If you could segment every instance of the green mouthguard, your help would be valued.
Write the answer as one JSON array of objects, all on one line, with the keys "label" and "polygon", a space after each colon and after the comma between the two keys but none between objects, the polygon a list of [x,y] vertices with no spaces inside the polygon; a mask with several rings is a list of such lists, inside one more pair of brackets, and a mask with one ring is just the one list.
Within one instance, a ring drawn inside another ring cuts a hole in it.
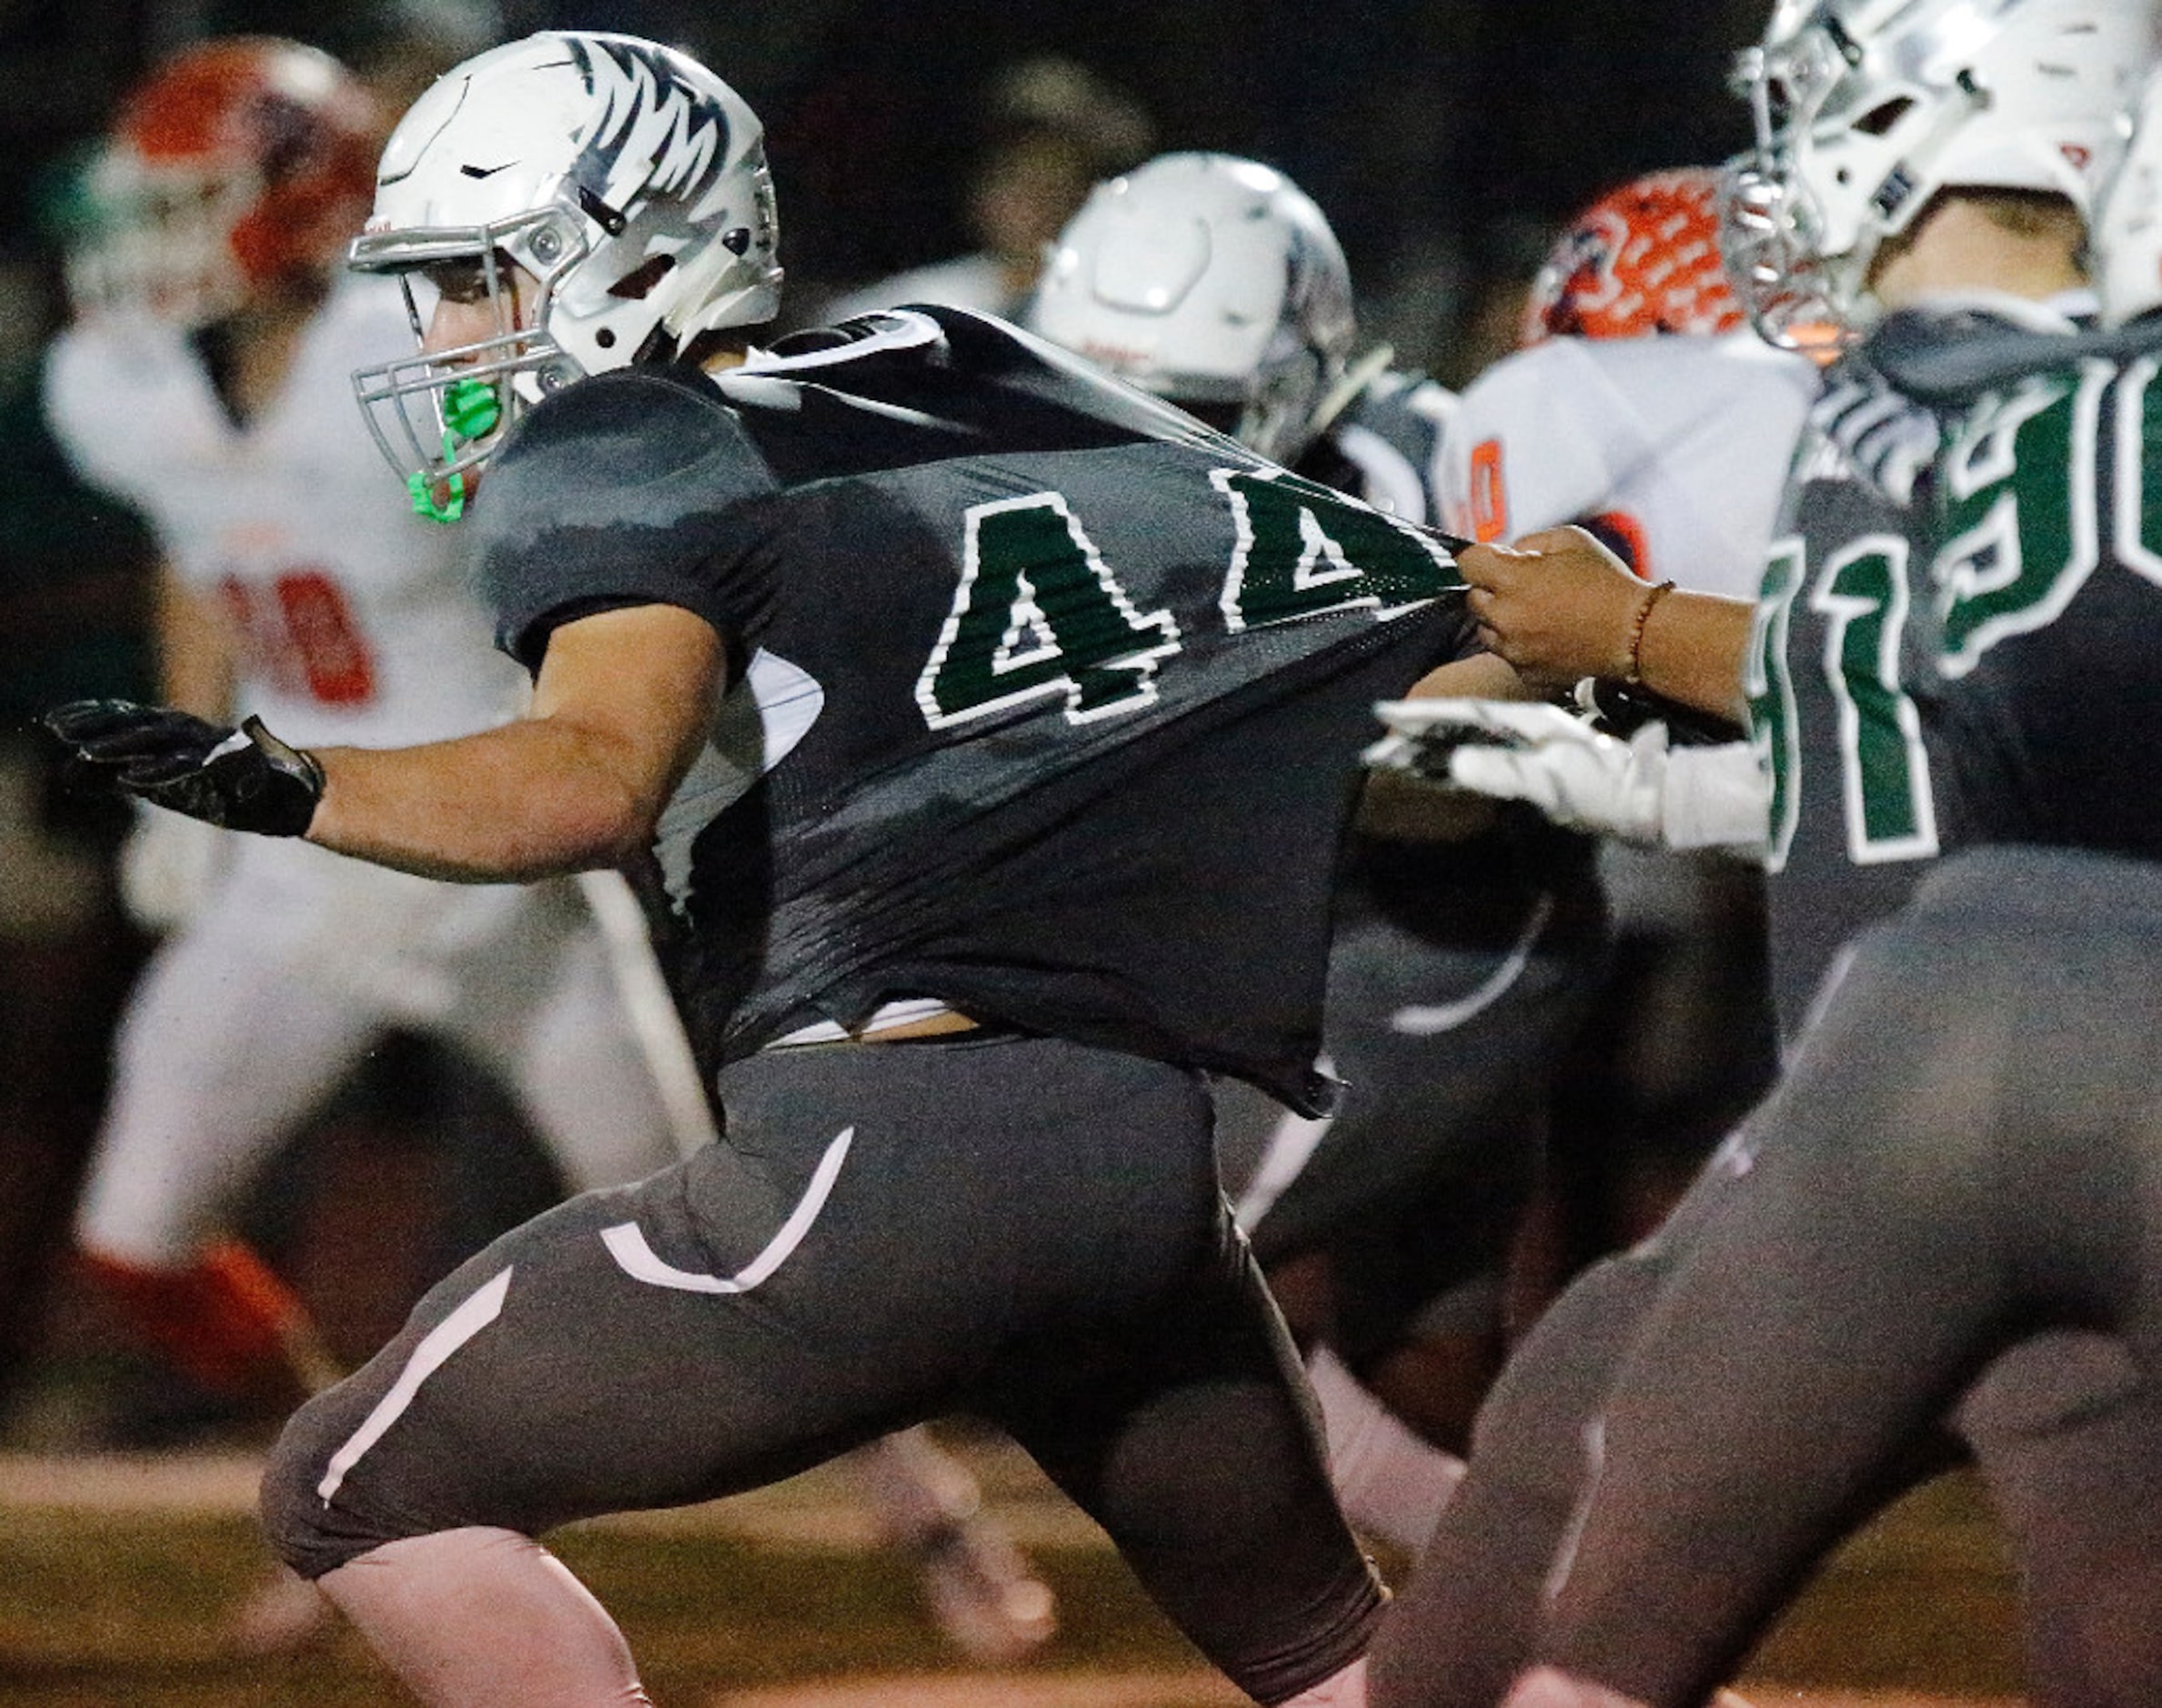
[{"label": "green mouthguard", "polygon": [[488,382],[468,378],[456,381],[445,390],[442,407],[443,419],[447,431],[458,440],[471,441],[494,430],[501,419],[502,409],[496,387]]},{"label": "green mouthguard", "polygon": [[[466,378],[452,383],[443,393],[441,411],[446,428],[442,448],[447,460],[455,459],[459,446],[484,437],[497,427],[504,413],[496,386],[483,380]],[[425,518],[447,525],[463,516],[468,486],[462,474],[455,473],[442,479],[423,471],[409,475],[407,485],[415,512]],[[439,503],[434,495],[439,485],[448,493],[447,500]]]}]

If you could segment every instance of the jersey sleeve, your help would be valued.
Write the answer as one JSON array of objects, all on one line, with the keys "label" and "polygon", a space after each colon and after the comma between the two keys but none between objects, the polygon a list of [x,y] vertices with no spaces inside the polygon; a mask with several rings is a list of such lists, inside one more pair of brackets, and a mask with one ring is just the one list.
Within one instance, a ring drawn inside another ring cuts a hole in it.
[{"label": "jersey sleeve", "polygon": [[498,645],[529,669],[537,669],[555,627],[598,610],[645,604],[676,605],[702,618],[748,656],[765,623],[769,591],[756,510],[778,483],[726,402],[697,376],[642,369],[595,377],[547,400],[524,420],[492,466],[476,502],[476,588],[495,616]]}]

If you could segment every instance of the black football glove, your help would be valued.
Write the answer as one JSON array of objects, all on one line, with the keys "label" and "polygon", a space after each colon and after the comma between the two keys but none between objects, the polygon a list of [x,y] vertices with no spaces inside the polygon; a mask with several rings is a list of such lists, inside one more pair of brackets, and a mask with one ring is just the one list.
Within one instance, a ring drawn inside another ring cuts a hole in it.
[{"label": "black football glove", "polygon": [[324,773],[315,759],[277,738],[253,716],[236,729],[167,708],[146,707],[112,698],[67,703],[46,713],[42,722],[75,753],[80,773],[103,789],[126,794],[220,827],[267,835],[295,837],[306,832],[324,789]]}]

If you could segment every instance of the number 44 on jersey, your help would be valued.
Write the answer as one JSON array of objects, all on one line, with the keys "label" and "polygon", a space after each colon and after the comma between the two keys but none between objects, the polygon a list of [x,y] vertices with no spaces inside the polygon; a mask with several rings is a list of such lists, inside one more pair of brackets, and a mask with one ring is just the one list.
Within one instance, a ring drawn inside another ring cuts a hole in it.
[{"label": "number 44 on jersey", "polygon": [[[930,727],[943,728],[1052,695],[1064,698],[1064,716],[1074,724],[1125,715],[1155,704],[1157,668],[1182,649],[1182,630],[1169,608],[1144,609],[1121,582],[1061,493],[1046,491],[974,506],[966,513],[961,578],[940,637],[919,679],[916,699]],[[1210,479],[1232,512],[1234,544],[1216,607],[1231,634],[1359,608],[1387,620],[1463,584],[1451,556],[1435,538],[1324,487],[1276,470],[1216,469]]]}]

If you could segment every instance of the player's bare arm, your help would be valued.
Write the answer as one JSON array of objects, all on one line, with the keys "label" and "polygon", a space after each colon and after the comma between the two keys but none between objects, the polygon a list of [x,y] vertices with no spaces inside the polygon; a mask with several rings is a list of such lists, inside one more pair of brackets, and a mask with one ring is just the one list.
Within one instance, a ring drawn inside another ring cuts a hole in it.
[{"label": "player's bare arm", "polygon": [[1441,666],[1424,675],[1407,693],[1406,698],[1458,698],[1523,700],[1539,698],[1532,685],[1505,659],[1493,653],[1481,653]]},{"label": "player's bare arm", "polygon": [[330,749],[314,754],[324,773],[323,794],[306,837],[339,852],[427,876],[466,881],[523,881],[556,873],[611,865],[648,846],[658,817],[704,741],[727,679],[722,641],[706,621],[678,607],[651,605],[605,612],[567,623],[551,636],[528,715],[512,723],[455,740],[401,749]]},{"label": "player's bare arm", "polygon": [[1750,602],[1711,594],[1649,587],[1587,532],[1574,527],[1542,530],[1505,547],[1474,546],[1459,554],[1459,565],[1472,589],[1468,598],[1483,642],[1535,685],[1560,688],[1587,677],[1637,680],[1665,698],[1738,722],[1745,713],[1742,672],[1754,609]]},{"label": "player's bare arm", "polygon": [[155,590],[155,616],[160,685],[166,703],[205,718],[224,718],[231,709],[236,675],[233,636],[223,614],[203,596],[191,589],[169,561],[159,566]]}]

